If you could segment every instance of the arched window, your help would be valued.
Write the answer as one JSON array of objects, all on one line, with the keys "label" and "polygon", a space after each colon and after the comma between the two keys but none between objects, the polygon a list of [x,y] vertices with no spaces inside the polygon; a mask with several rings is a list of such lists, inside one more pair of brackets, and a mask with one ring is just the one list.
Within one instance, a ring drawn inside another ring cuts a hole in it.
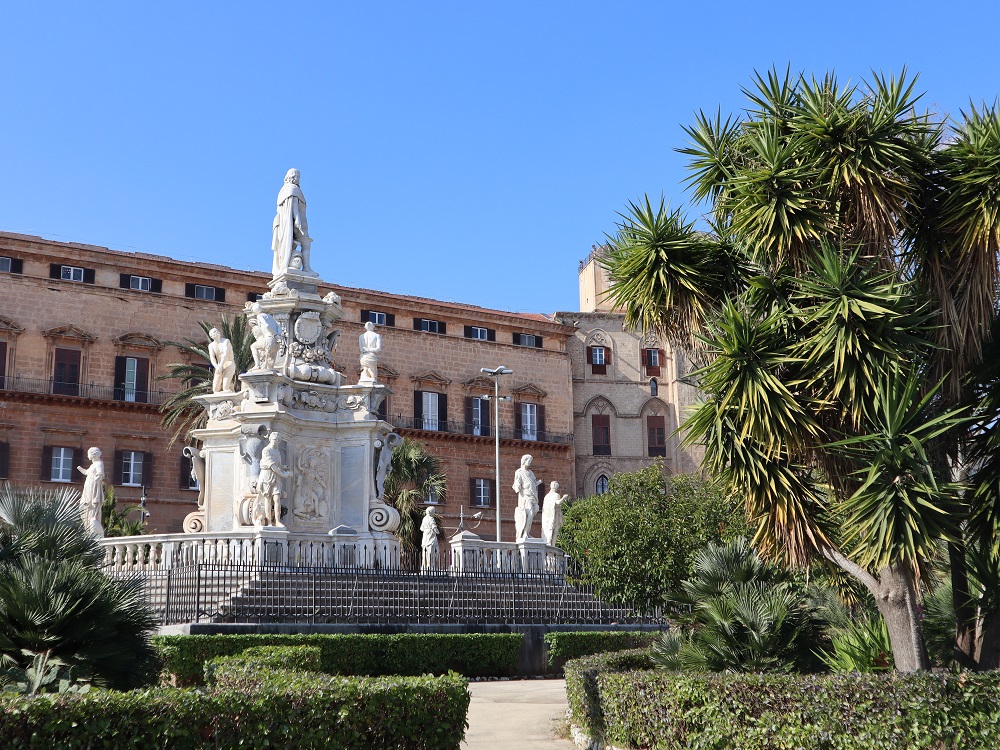
[{"label": "arched window", "polygon": [[609,485],[609,480],[607,476],[602,473],[597,479],[595,488],[597,496],[604,494],[608,491]]},{"label": "arched window", "polygon": [[657,379],[653,378],[649,380],[650,393],[651,397],[658,397],[658,384]]}]

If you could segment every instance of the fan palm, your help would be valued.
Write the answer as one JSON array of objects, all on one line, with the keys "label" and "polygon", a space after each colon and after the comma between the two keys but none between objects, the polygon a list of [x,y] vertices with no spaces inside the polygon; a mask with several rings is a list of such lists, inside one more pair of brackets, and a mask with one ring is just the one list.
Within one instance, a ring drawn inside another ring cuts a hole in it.
[{"label": "fan palm", "polygon": [[386,502],[394,507],[400,513],[401,521],[397,535],[400,539],[404,554],[410,554],[419,548],[418,539],[421,513],[420,505],[432,496],[439,502],[445,500],[446,486],[446,477],[442,471],[440,461],[437,457],[427,452],[423,445],[405,437],[402,442],[394,449],[384,487],[384,497]]},{"label": "fan palm", "polygon": [[[173,431],[169,446],[173,445],[178,439],[186,440],[192,430],[203,428],[207,420],[206,410],[193,397],[211,393],[212,371],[209,365],[208,334],[213,325],[200,320],[199,324],[206,337],[202,340],[186,339],[182,342],[168,342],[192,361],[168,365],[171,370],[157,379],[180,381],[181,390],[167,398],[160,408],[162,426]],[[218,326],[223,337],[229,339],[232,345],[237,375],[250,369],[253,363],[251,347],[255,339],[244,315],[237,315],[232,321],[224,313]]]}]

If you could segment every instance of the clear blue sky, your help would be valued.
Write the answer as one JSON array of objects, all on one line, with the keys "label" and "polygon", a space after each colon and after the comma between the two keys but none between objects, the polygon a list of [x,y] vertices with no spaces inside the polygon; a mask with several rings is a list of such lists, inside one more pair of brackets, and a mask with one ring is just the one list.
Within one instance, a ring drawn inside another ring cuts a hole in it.
[{"label": "clear blue sky", "polygon": [[971,100],[993,100],[1000,89],[996,35],[1000,13],[994,2],[693,3],[645,2],[415,2],[52,3],[8,2],[0,14],[0,229],[256,269],[269,268],[273,204],[287,167],[299,167],[308,207],[315,266],[331,282],[515,310],[545,312],[577,309],[576,263],[610,230],[626,202],[647,193],[685,204],[682,127],[698,108],[737,111],[753,71],[775,66],[858,79],[876,71],[918,70],[928,106],[955,114]]}]

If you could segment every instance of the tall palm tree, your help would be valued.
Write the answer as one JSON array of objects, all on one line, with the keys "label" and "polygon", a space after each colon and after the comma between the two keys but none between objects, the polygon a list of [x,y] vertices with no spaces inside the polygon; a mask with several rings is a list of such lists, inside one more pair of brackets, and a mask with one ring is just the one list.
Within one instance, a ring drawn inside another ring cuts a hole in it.
[{"label": "tall palm tree", "polygon": [[384,494],[386,502],[396,508],[402,518],[398,534],[405,555],[411,554],[420,547],[418,542],[421,513],[420,506],[431,495],[439,502],[444,501],[446,492],[446,477],[441,468],[440,459],[427,452],[424,445],[405,437],[393,451],[388,474],[385,481]]},{"label": "tall palm tree", "polygon": [[[208,334],[213,325],[200,320],[199,324],[206,337],[202,340],[186,339],[182,342],[168,342],[193,361],[186,363],[176,363],[169,365],[170,371],[157,380],[176,380],[181,382],[181,390],[167,398],[160,407],[162,427],[174,430],[168,446],[172,446],[178,439],[186,441],[191,430],[203,428],[207,420],[206,410],[195,401],[194,397],[211,393],[212,372],[209,365]],[[232,345],[237,375],[250,369],[253,363],[251,348],[254,338],[245,316],[237,315],[232,321],[223,313],[218,327],[224,338],[229,339]]]},{"label": "tall palm tree", "polygon": [[[994,433],[999,423],[981,420],[974,431],[960,415],[977,398],[966,374],[983,356],[997,304],[1000,221],[1000,115],[995,107],[974,108],[948,127],[917,111],[916,77],[874,75],[869,85],[841,85],[833,74],[818,79],[772,71],[744,91],[751,103],[744,118],[699,115],[687,135],[694,198],[709,201],[713,235],[698,234],[680,213],[633,204],[611,241],[605,263],[611,282],[609,295],[631,324],[656,329],[680,347],[697,341],[702,368],[694,374],[705,397],[685,426],[690,439],[705,441],[707,462],[744,500],[761,550],[791,564],[805,564],[816,555],[831,561],[861,581],[874,595],[888,627],[898,670],[928,667],[920,631],[918,581],[940,542],[948,545],[958,617],[957,657],[974,662],[974,611],[970,604],[969,565],[974,555],[995,547],[999,524],[964,525],[965,518],[1000,518],[1000,487],[981,481],[977,492],[962,494],[973,438]],[[713,256],[729,277],[721,287],[714,273],[703,287],[689,281],[703,258]],[[988,563],[1000,570],[1000,554]]]}]

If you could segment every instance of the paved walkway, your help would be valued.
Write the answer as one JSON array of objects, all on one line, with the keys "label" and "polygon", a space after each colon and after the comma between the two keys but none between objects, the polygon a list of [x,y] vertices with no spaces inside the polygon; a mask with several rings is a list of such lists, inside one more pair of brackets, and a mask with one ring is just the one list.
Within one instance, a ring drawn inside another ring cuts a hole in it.
[{"label": "paved walkway", "polygon": [[571,741],[555,739],[553,732],[555,725],[554,720],[564,718],[567,705],[564,680],[541,680],[473,682],[469,685],[471,696],[468,718],[469,726],[463,747],[467,750],[575,750],[576,746]]}]

